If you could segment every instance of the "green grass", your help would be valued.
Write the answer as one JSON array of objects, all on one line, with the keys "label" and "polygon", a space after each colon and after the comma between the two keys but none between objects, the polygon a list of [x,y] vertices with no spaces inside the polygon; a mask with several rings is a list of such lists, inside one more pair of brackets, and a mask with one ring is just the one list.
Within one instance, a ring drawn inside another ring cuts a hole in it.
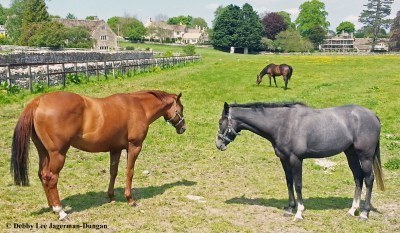
[{"label": "green grass", "polygon": [[[66,90],[86,95],[100,97],[119,92],[131,92],[144,89],[159,89],[175,93],[183,92],[182,101],[188,129],[183,135],[177,135],[173,128],[160,119],[152,124],[143,149],[137,161],[133,184],[135,197],[139,205],[134,208],[126,206],[124,195],[126,155],[122,156],[116,183],[116,204],[107,204],[107,196],[109,157],[107,153],[90,154],[71,148],[59,181],[59,189],[63,204],[70,215],[70,221],[62,224],[108,224],[108,231],[137,232],[346,232],[400,232],[400,213],[399,168],[395,170],[400,153],[400,117],[400,56],[387,55],[369,56],[275,55],[235,55],[197,48],[196,52],[202,55],[202,61],[185,67],[115,79],[102,80],[85,84],[67,86]],[[304,222],[295,222],[283,216],[282,207],[287,204],[287,191],[282,168],[269,142],[249,132],[244,132],[229,147],[227,151],[221,152],[215,148],[214,141],[224,101],[241,103],[257,101],[301,101],[313,107],[319,108],[349,104],[357,104],[372,109],[380,118],[382,123],[381,146],[382,163],[387,165],[384,169],[386,192],[374,190],[372,202],[377,211],[372,211],[368,222],[361,222],[345,215],[351,205],[354,189],[353,179],[343,153],[330,159],[338,164],[329,172],[315,165],[313,160],[305,160],[303,172],[303,195],[305,202]],[[11,139],[16,121],[25,104],[36,95],[24,94],[13,98],[13,102],[0,104],[0,170],[2,187],[0,191],[0,231],[6,231],[7,223],[51,224],[58,223],[57,218],[47,207],[45,196],[37,176],[38,159],[35,147],[31,145],[30,166],[31,187],[18,187],[13,185],[9,170]],[[257,73],[270,62],[291,64],[295,70],[287,91],[283,91],[283,81],[281,77],[277,78],[279,88],[269,87],[268,77],[258,87],[255,83]],[[181,52],[183,47],[174,47],[140,44],[134,47],[151,47],[155,50]],[[186,195],[202,196],[206,202],[189,201]],[[147,176],[144,170],[151,171]]]}]

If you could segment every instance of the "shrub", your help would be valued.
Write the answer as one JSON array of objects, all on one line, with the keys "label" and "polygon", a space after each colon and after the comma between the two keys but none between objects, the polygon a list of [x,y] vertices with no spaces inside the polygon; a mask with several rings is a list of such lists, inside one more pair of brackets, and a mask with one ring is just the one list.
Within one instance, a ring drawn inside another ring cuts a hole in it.
[{"label": "shrub", "polygon": [[183,52],[188,56],[192,56],[196,54],[195,50],[195,46],[193,45],[188,45],[183,48]]}]

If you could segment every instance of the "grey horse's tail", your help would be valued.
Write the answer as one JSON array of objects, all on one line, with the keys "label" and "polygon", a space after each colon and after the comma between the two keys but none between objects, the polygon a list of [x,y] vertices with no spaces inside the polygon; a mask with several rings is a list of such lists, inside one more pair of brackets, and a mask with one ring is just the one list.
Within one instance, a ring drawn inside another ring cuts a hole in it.
[{"label": "grey horse's tail", "polygon": [[380,152],[380,142],[378,139],[377,148],[376,146],[373,162],[373,169],[377,184],[379,190],[384,191],[385,189],[383,179],[383,174],[381,165]]}]

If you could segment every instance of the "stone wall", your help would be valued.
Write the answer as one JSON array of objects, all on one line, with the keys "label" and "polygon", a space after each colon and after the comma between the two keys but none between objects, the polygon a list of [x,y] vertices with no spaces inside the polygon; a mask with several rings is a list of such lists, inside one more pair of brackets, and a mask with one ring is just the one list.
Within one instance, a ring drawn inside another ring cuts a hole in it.
[{"label": "stone wall", "polygon": [[117,52],[113,52],[71,51],[37,51],[33,52],[18,52],[6,54],[0,54],[0,65],[17,64],[59,63],[76,62],[86,62],[103,61],[124,60],[145,59],[149,59],[153,58],[153,53],[149,51],[137,51]]}]

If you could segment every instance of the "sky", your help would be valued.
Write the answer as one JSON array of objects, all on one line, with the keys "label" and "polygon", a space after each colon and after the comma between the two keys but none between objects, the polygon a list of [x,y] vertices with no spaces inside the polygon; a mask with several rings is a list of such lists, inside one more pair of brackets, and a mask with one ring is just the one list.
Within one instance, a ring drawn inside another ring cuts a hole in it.
[{"label": "sky", "polygon": [[[254,9],[258,13],[285,11],[291,14],[292,21],[295,20],[299,12],[299,6],[307,0],[150,0],[146,1],[140,0],[45,0],[48,7],[48,12],[52,15],[57,15],[64,18],[70,12],[79,19],[83,19],[87,16],[95,16],[106,21],[113,16],[133,16],[145,23],[150,18],[154,18],[158,15],[165,15],[169,17],[173,17],[181,15],[187,15],[204,18],[211,28],[215,10],[219,6],[226,6],[230,4],[241,6],[245,3],[249,3]],[[349,21],[355,24],[357,30],[363,26],[357,21],[360,14],[366,7],[362,6],[369,2],[366,0],[319,0],[325,4],[325,9],[328,13],[327,19],[330,23],[330,29],[334,30],[342,21]],[[394,0],[392,7],[392,14],[387,18],[394,18],[400,9],[400,0]],[[12,0],[0,0],[1,5],[8,8]]]}]

